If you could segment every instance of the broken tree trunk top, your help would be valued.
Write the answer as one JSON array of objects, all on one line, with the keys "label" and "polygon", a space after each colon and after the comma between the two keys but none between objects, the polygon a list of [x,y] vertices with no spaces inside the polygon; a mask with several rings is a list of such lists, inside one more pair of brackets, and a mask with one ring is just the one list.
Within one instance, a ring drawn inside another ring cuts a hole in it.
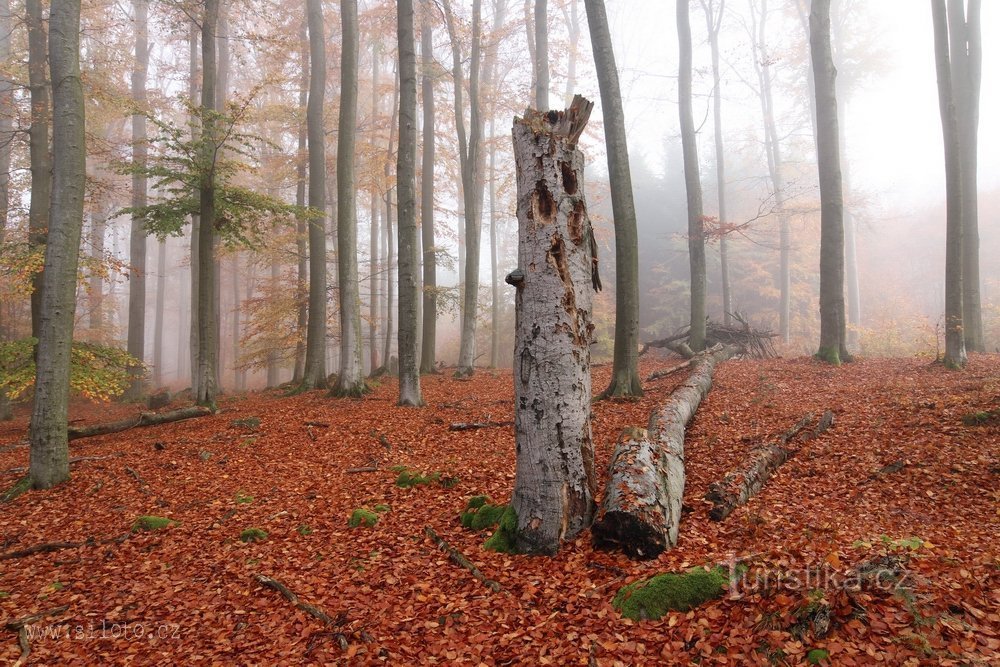
[{"label": "broken tree trunk top", "polygon": [[527,108],[523,117],[515,118],[515,123],[522,123],[530,127],[537,134],[545,133],[566,138],[570,148],[575,147],[586,126],[595,104],[580,95],[575,95],[570,107],[564,111],[550,110],[545,112]]}]

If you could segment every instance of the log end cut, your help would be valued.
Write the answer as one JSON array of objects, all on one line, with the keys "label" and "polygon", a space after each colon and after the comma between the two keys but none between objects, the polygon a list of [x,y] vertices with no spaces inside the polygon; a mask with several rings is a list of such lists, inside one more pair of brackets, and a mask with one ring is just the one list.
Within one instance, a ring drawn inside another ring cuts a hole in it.
[{"label": "log end cut", "polygon": [[621,550],[630,558],[641,560],[651,560],[657,558],[667,547],[667,539],[665,534],[660,528],[655,528],[647,521],[640,520],[631,513],[618,511],[611,511],[602,514],[592,527],[592,537],[595,548],[603,550]]}]

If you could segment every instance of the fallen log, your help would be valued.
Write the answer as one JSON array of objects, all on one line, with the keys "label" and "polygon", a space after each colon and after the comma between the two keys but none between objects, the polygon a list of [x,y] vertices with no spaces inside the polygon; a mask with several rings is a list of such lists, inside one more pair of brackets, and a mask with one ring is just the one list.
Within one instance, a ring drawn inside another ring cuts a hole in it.
[{"label": "fallen log", "polygon": [[[759,446],[750,453],[749,460],[745,467],[727,473],[721,482],[713,482],[704,497],[714,505],[708,514],[712,520],[721,521],[759,492],[775,471],[795,453],[796,449],[790,445],[801,432],[809,428],[814,416],[808,414],[789,430],[779,436],[776,441]],[[803,440],[808,441],[819,436],[833,424],[833,413],[828,410],[823,415],[815,427],[804,436]]]},{"label": "fallen log", "polygon": [[200,406],[192,406],[161,413],[142,412],[136,417],[107,423],[78,427],[69,427],[67,436],[70,441],[78,439],[120,432],[134,428],[157,425],[206,416],[213,414],[209,408]]},{"label": "fallen log", "polygon": [[470,572],[473,577],[495,593],[497,593],[502,589],[498,582],[488,579],[479,569],[476,565],[437,534],[430,526],[426,526],[424,530],[425,534],[435,542],[438,547],[446,551],[453,562]]},{"label": "fallen log", "polygon": [[664,378],[691,366],[694,360],[693,357],[681,363],[666,369],[653,372],[648,376],[647,381],[648,382]]},{"label": "fallen log", "polygon": [[321,609],[315,606],[300,601],[297,595],[281,582],[271,577],[260,574],[254,574],[253,577],[259,584],[278,592],[292,604],[296,608],[323,622],[325,625],[341,625],[338,621],[332,618]]},{"label": "fallen log", "polygon": [[699,354],[693,361],[691,374],[650,417],[648,430],[632,429],[619,442],[612,457],[609,479],[592,532],[595,547],[606,549],[622,549],[630,558],[655,559],[662,551],[676,545],[685,483],[684,458],[684,437],[685,427],[710,389],[715,366],[736,353],[735,347],[724,347]]},{"label": "fallen log", "polygon": [[449,431],[464,431],[502,427],[509,427],[514,426],[514,421],[497,421],[475,422],[458,422],[449,424]]}]

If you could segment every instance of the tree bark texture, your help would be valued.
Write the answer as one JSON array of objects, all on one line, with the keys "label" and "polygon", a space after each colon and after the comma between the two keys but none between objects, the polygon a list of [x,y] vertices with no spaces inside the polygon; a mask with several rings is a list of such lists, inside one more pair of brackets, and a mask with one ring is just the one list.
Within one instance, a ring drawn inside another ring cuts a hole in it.
[{"label": "tree bark texture", "polygon": [[[190,290],[188,308],[189,331],[188,360],[192,394],[198,396],[198,360],[200,332],[197,314],[199,271],[198,267],[200,218],[196,213],[191,220],[190,255]],[[192,140],[196,142],[200,134],[198,114],[193,111],[200,103],[199,97],[200,57],[200,30],[196,21],[192,20],[189,29],[188,45],[189,56],[188,97],[191,110],[190,117]]]},{"label": "tree bark texture", "polygon": [[420,385],[418,335],[419,324],[417,310],[420,296],[418,286],[419,259],[417,238],[415,170],[416,162],[416,107],[417,87],[413,0],[398,0],[399,104],[399,146],[397,156],[397,210],[399,306],[398,342],[399,356],[399,405],[416,406],[423,405]]},{"label": "tree bark texture", "polygon": [[430,19],[430,1],[424,0],[421,25],[421,50],[422,70],[421,74],[423,127],[421,183],[421,227],[423,287],[422,293],[423,305],[420,369],[423,373],[435,373],[436,355],[437,292],[435,234],[434,226],[435,124],[434,79],[432,74],[434,62],[433,45],[433,31]]},{"label": "tree bark texture", "polygon": [[[296,331],[297,331],[292,382],[297,384],[302,382],[304,376],[306,343],[308,326],[309,278],[308,220],[302,215],[297,215],[296,220],[296,242],[297,272],[296,290],[297,308]],[[299,34],[300,48],[300,87],[298,103],[301,118],[298,134],[296,169],[296,204],[301,210],[306,206],[307,186],[307,171],[309,160],[308,147],[308,95],[310,80],[310,49],[311,45],[308,33],[308,18],[303,16]]]},{"label": "tree bark texture", "polygon": [[534,15],[534,37],[535,47],[534,52],[535,108],[540,111],[546,111],[550,109],[549,98],[549,65],[547,0],[535,0]]},{"label": "tree bark texture", "polygon": [[[385,194],[385,202],[384,235],[386,247],[385,282],[385,336],[383,352],[383,367],[391,370],[393,332],[396,327],[394,323],[394,314],[396,310],[396,278],[393,274],[394,268],[397,268],[396,249],[397,236],[393,229],[393,188],[389,186]],[[393,95],[389,138],[384,169],[385,183],[391,183],[393,158],[396,148],[396,137],[398,130],[400,86],[398,72],[395,72],[393,78]]]},{"label": "tree bark texture", "polygon": [[817,356],[830,363],[837,364],[849,360],[846,337],[846,315],[844,293],[844,223],[843,187],[840,160],[840,146],[836,91],[836,69],[833,61],[831,41],[830,0],[812,0],[809,22],[810,28],[810,49],[815,85],[816,107],[816,136],[821,206],[820,279],[820,341]]},{"label": "tree bark texture", "polygon": [[310,45],[310,80],[307,110],[307,125],[309,164],[308,202],[312,216],[308,222],[309,262],[309,295],[307,335],[302,389],[326,388],[327,277],[326,254],[325,136],[323,124],[323,110],[326,80],[326,58],[322,0],[307,0],[308,26]]},{"label": "tree bark texture", "polygon": [[357,124],[358,90],[358,65],[359,49],[357,0],[341,0],[342,39],[341,54],[341,92],[339,108],[337,163],[337,199],[338,219],[337,234],[338,256],[338,286],[340,297],[340,366],[337,384],[332,393],[338,396],[361,396],[366,390],[362,365],[361,351],[362,345],[361,333],[360,292],[358,274],[356,204],[354,165]]},{"label": "tree bark texture", "polygon": [[[14,82],[3,74],[0,78],[0,248],[5,243],[9,219],[10,197],[10,174],[12,145],[14,138],[13,116],[14,110]],[[12,15],[9,0],[0,0],[0,62],[7,62],[11,53]],[[6,392],[0,389],[0,421],[10,420],[14,417]],[[0,305],[0,341],[8,340],[11,334],[4,317],[4,308]]]},{"label": "tree bark texture", "polygon": [[161,413],[147,412],[142,412],[136,417],[113,422],[109,422],[82,427],[69,427],[68,432],[68,440],[74,440],[120,432],[138,427],[159,425],[214,414],[209,408],[201,406],[191,406]]},{"label": "tree bark texture", "polygon": [[702,191],[692,104],[692,52],[689,10],[689,0],[676,0],[676,9],[679,50],[679,98],[678,105],[679,109],[687,203],[689,264],[690,268],[690,308],[689,345],[693,351],[698,352],[705,348],[706,306],[706,267]]},{"label": "tree bark texture", "polygon": [[[131,115],[133,163],[140,168],[145,168],[148,153],[145,109],[147,105],[146,89],[149,51],[148,40],[148,0],[133,0],[135,34],[134,63],[131,84],[132,100],[139,112]],[[127,351],[135,358],[143,361],[145,350],[146,258],[147,235],[142,219],[133,214],[130,232],[130,257]],[[143,208],[147,202],[147,177],[138,171],[132,175],[132,208]],[[133,378],[126,395],[135,401],[143,394],[143,368],[132,370]]]},{"label": "tree bark texture", "polygon": [[963,314],[963,211],[961,155],[957,116],[952,87],[948,27],[945,0],[931,0],[939,103],[943,130],[946,180],[946,245],[945,278],[945,364],[954,368],[964,367],[967,361],[964,337]]},{"label": "tree bark texture", "polygon": [[595,546],[606,549],[622,549],[630,558],[651,559],[677,543],[686,476],[684,465],[684,442],[685,428],[710,390],[716,365],[732,356],[736,348],[724,347],[703,352],[696,357],[689,377],[673,391],[665,403],[651,414],[647,429],[633,429],[620,440],[612,457],[608,482],[592,532]]},{"label": "tree bark texture", "polygon": [[516,287],[516,323],[514,361],[517,461],[512,506],[517,514],[516,548],[521,552],[554,554],[564,540],[571,539],[589,526],[593,517],[595,482],[591,425],[590,345],[593,335],[592,312],[596,259],[584,193],[584,154],[575,146],[594,105],[578,96],[566,112],[526,112],[525,118],[515,119],[513,134],[517,179],[517,210],[519,230],[519,268],[506,279]]},{"label": "tree bark texture", "polygon": [[624,114],[618,76],[604,0],[585,0],[585,4],[602,104],[615,233],[616,274],[615,287],[616,305],[613,364],[611,383],[602,396],[640,396],[642,392],[638,370],[638,331],[639,309],[638,274],[638,243],[635,209],[629,163]]},{"label": "tree bark texture", "polygon": [[53,189],[43,276],[40,327],[37,351],[35,389],[30,430],[30,456],[29,473],[33,488],[49,488],[69,478],[67,429],[71,351],[76,301],[76,283],[80,243],[82,231],[86,173],[85,105],[80,69],[80,0],[63,0],[53,5],[49,21],[49,57],[53,94],[53,150],[60,158],[53,166]]},{"label": "tree bark texture", "polygon": [[[713,119],[718,215],[719,224],[723,225],[728,222],[728,216],[726,192],[725,159],[722,119],[721,78],[720,61],[719,34],[723,17],[725,13],[725,0],[720,0],[717,11],[713,0],[702,0],[702,5],[705,12],[707,29],[711,53],[713,81]],[[733,309],[729,273],[728,236],[723,228],[719,238],[720,263],[723,321],[725,326],[731,325]]]},{"label": "tree bark texture", "polygon": [[[43,251],[48,232],[53,174],[49,140],[50,86],[47,74],[48,51],[46,27],[43,17],[43,0],[25,0],[27,30],[28,34],[28,70],[31,111],[30,115],[29,142],[31,180],[28,239],[34,252]],[[41,307],[43,276],[40,272],[33,277],[33,289],[31,297],[32,337],[39,338],[41,331]]]}]

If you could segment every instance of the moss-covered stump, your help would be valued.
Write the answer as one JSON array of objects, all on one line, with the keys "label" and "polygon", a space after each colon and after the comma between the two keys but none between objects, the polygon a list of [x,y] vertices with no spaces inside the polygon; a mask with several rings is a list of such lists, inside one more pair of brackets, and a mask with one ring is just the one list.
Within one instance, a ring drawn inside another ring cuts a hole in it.
[{"label": "moss-covered stump", "polygon": [[635,620],[656,620],[661,618],[669,611],[687,611],[706,602],[723,596],[730,582],[728,569],[719,566],[709,569],[698,567],[682,573],[664,573],[645,580],[636,581],[620,589],[612,603],[613,607],[621,613],[623,617]]},{"label": "moss-covered stump", "polygon": [[138,517],[133,524],[132,528],[133,532],[138,531],[147,531],[151,532],[167,528],[177,523],[177,521],[164,517],[149,515]]},{"label": "moss-covered stump", "polygon": [[463,527],[476,531],[482,531],[498,525],[502,516],[507,509],[507,505],[492,505],[488,496],[481,495],[470,498],[464,511],[460,513],[460,521]]}]

